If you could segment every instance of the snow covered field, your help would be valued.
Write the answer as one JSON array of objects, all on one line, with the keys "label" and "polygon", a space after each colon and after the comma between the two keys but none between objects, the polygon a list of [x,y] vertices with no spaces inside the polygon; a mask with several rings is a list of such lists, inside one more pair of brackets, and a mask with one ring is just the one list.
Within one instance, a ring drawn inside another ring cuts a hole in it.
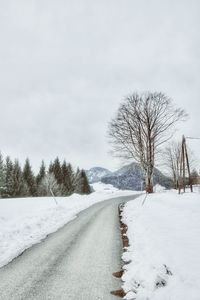
[{"label": "snow covered field", "polygon": [[34,244],[39,242],[43,239],[50,233],[54,232],[68,222],[76,217],[77,213],[98,202],[115,197],[134,194],[134,191],[120,191],[110,185],[106,185],[99,183],[93,185],[95,192],[89,195],[85,195],[83,196],[75,194],[69,197],[62,197],[56,198],[58,205],[57,205],[52,197],[36,198],[1,199],[0,200],[0,267],[6,264],[25,250]]},{"label": "snow covered field", "polygon": [[200,194],[197,189],[193,194],[189,193],[179,195],[174,191],[156,193],[148,196],[143,206],[141,205],[144,199],[144,195],[126,204],[123,214],[123,222],[128,225],[128,235],[130,246],[123,256],[124,261],[132,261],[124,266],[126,270],[122,278],[124,282],[123,288],[128,292],[126,299],[149,300],[180,300],[184,299],[193,300],[200,300]]}]

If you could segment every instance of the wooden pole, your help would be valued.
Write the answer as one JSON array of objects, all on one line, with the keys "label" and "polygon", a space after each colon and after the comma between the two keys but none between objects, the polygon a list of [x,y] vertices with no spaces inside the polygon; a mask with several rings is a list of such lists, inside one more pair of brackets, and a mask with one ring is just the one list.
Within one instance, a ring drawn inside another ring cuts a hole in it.
[{"label": "wooden pole", "polygon": [[186,189],[186,167],[187,165],[187,169],[189,182],[191,192],[193,192],[193,188],[191,178],[190,168],[188,154],[187,150],[186,139],[184,135],[183,134],[182,140],[181,151],[180,164],[180,168],[179,185],[179,195],[181,192],[182,186],[185,193]]},{"label": "wooden pole", "polygon": [[182,144],[182,153],[183,161],[182,159],[183,167],[183,189],[185,193],[185,182],[186,184],[185,177],[185,138],[183,135]]},{"label": "wooden pole", "polygon": [[185,143],[185,150],[186,160],[188,172],[189,182],[191,192],[193,192],[193,188],[191,178],[190,167],[189,162],[187,149],[186,142]]},{"label": "wooden pole", "polygon": [[183,157],[182,146],[181,148],[181,152],[180,163],[180,167],[179,182],[179,195],[181,193],[182,183],[182,165]]}]

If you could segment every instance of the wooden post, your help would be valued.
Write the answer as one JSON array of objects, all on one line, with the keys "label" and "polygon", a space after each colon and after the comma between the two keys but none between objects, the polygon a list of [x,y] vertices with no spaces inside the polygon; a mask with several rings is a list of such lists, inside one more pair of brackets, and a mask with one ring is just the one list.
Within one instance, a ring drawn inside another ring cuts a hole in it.
[{"label": "wooden post", "polygon": [[182,165],[183,157],[182,146],[181,148],[181,152],[180,163],[180,167],[179,182],[179,195],[181,193],[182,183],[182,170],[183,172]]},{"label": "wooden post", "polygon": [[186,141],[185,144],[185,150],[186,160],[188,172],[189,182],[191,192],[193,192],[193,189],[191,177],[190,168],[188,156],[186,144]]},{"label": "wooden post", "polygon": [[189,183],[191,192],[193,192],[192,182],[191,179],[190,168],[187,149],[186,143],[186,139],[184,135],[183,134],[181,150],[180,167],[179,185],[179,194],[181,193],[181,189],[183,185],[183,190],[185,193],[186,187],[186,166],[187,164],[187,168]]},{"label": "wooden post", "polygon": [[183,161],[182,159],[183,167],[183,190],[185,193],[185,187],[186,183],[185,176],[185,138],[183,135],[182,144],[182,153]]}]

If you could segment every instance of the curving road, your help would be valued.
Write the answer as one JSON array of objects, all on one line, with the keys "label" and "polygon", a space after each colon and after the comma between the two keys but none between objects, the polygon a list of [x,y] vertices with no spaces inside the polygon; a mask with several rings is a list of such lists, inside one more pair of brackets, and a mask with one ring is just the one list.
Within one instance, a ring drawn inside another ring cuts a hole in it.
[{"label": "curving road", "polygon": [[66,225],[55,233],[50,235],[41,243],[34,246],[25,252],[6,266],[0,269],[0,300],[94,300],[112,300],[117,298],[110,294],[110,291],[120,288],[120,280],[116,279],[112,276],[112,272],[120,270],[121,256],[121,243],[118,222],[118,214],[117,209],[119,203],[137,198],[135,196],[122,197],[109,200],[96,204],[85,210],[80,213],[77,218]]}]

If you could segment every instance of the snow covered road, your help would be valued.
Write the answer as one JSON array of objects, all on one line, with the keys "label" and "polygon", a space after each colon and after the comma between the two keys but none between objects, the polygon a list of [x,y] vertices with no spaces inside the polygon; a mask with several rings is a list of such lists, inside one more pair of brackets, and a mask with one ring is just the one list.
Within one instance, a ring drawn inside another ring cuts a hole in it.
[{"label": "snow covered road", "polygon": [[134,195],[132,196],[120,197],[102,202],[98,203],[81,212],[78,217],[59,230],[55,233],[50,235],[41,243],[34,246],[26,251],[20,256],[4,267],[0,269],[0,300],[28,300],[36,299],[45,300],[68,299],[73,300],[77,299],[82,300],[101,300],[117,299],[111,295],[109,291],[120,288],[121,284],[119,280],[112,277],[112,272],[120,270],[121,244],[118,222],[118,214],[117,209],[119,203],[136,198],[138,196]]}]

